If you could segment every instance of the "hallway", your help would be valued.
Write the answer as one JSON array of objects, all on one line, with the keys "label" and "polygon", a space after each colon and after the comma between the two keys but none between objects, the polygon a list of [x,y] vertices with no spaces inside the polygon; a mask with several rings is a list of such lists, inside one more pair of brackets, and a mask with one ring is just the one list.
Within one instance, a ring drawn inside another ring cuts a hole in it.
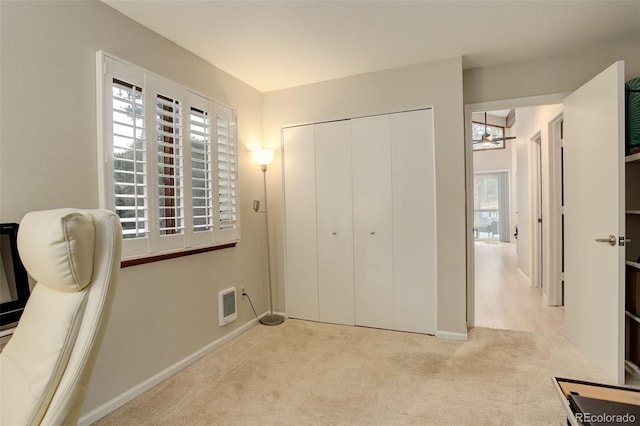
[{"label": "hallway", "polygon": [[500,329],[505,329],[557,335],[562,335],[563,319],[563,308],[557,307],[545,306],[542,299],[542,289],[532,287],[517,270],[516,243],[503,243],[491,241],[475,241],[475,326]]}]

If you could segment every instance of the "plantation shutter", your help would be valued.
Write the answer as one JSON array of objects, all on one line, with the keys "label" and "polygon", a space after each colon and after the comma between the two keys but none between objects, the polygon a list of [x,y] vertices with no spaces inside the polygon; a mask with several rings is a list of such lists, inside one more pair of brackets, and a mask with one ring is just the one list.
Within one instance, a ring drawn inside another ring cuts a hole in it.
[{"label": "plantation shutter", "polygon": [[183,234],[185,217],[184,206],[184,183],[183,124],[183,109],[182,102],[157,93],[156,100],[156,136],[158,191],[158,213],[159,235]]},{"label": "plantation shutter", "polygon": [[192,196],[193,232],[203,232],[212,230],[214,217],[213,194],[213,176],[212,171],[213,167],[212,154],[210,113],[191,106],[190,116],[191,158],[191,168],[192,176],[191,180]]},{"label": "plantation shutter", "polygon": [[237,233],[238,224],[237,219],[237,195],[236,191],[237,187],[237,158],[236,127],[235,116],[232,110],[217,105],[218,112],[216,125],[217,133],[218,189],[219,221],[219,229],[223,231],[229,231]]},{"label": "plantation shutter", "polygon": [[114,211],[119,216],[123,230],[122,259],[131,259],[229,244],[239,240],[239,219],[237,213],[237,133],[235,112],[170,80],[103,53],[97,52],[97,65],[98,185],[100,193],[100,207]]},{"label": "plantation shutter", "polygon": [[112,119],[111,126],[112,132],[111,136],[112,140],[114,211],[119,216],[123,229],[123,238],[127,239],[147,237],[149,232],[149,204],[147,172],[147,157],[145,139],[145,97],[143,88],[119,79],[112,78],[111,93]]}]

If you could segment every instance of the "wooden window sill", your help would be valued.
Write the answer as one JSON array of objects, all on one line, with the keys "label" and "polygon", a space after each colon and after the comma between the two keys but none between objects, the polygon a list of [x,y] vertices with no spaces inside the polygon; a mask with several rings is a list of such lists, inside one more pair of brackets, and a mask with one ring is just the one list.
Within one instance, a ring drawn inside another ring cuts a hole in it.
[{"label": "wooden window sill", "polygon": [[156,255],[141,258],[131,259],[121,261],[121,268],[123,268],[170,259],[192,255],[207,252],[215,251],[235,247],[237,243],[235,242],[220,245],[204,247]]}]

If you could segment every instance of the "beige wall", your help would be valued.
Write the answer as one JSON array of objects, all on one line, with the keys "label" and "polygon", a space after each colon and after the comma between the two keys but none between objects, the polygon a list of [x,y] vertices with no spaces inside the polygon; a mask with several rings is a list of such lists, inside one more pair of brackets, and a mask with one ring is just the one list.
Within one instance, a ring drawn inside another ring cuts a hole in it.
[{"label": "beige wall", "polygon": [[625,70],[626,80],[640,75],[640,27],[635,35],[630,35],[627,39],[616,42],[605,48],[600,48],[574,54],[529,61],[509,63],[490,67],[469,69],[464,71],[464,104],[470,104],[490,101],[564,93],[573,91],[618,60],[625,60]]},{"label": "beige wall", "polygon": [[61,207],[98,208],[96,155],[95,52],[101,49],[176,81],[238,110],[240,148],[240,210],[242,239],[235,248],[127,268],[122,271],[111,322],[97,364],[84,409],[85,413],[108,401],[252,319],[253,315],[246,301],[238,300],[239,320],[223,328],[218,326],[217,292],[232,285],[246,285],[260,313],[266,309],[266,264],[263,217],[252,212],[251,201],[262,194],[260,169],[252,163],[245,145],[259,141],[262,133],[262,94],[97,1],[73,2],[13,2],[1,1],[1,73],[0,190],[0,222],[18,222],[27,211]]},{"label": "beige wall", "polygon": [[[437,328],[439,332],[466,335],[465,232],[464,146],[462,96],[462,70],[460,57],[448,60],[359,75],[310,85],[266,93],[264,99],[264,116],[265,144],[275,148],[280,148],[281,127],[293,124],[307,123],[375,114],[432,106],[434,111],[436,166],[437,240],[437,289],[438,299]],[[278,306],[284,310],[283,234],[281,169],[273,166],[271,194],[275,195],[272,210],[278,209],[275,217],[280,219],[272,224],[278,237],[274,245],[277,255],[277,268]]]}]

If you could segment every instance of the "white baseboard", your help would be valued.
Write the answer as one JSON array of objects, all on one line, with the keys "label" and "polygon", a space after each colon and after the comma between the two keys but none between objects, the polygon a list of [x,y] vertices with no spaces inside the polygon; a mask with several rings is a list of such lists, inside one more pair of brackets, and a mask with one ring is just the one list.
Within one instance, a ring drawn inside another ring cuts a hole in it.
[{"label": "white baseboard", "polygon": [[[78,424],[82,426],[87,426],[93,423],[165,380],[209,353],[220,347],[225,343],[239,336],[258,323],[258,319],[254,319],[250,321],[226,335],[214,341],[192,354],[126,391],[102,405],[81,416]],[[267,313],[263,313],[260,317],[264,316]]]},{"label": "white baseboard", "polygon": [[439,331],[436,331],[436,337],[451,340],[463,341],[467,341],[468,339],[468,335],[465,331],[465,333],[450,332],[437,330]]}]

